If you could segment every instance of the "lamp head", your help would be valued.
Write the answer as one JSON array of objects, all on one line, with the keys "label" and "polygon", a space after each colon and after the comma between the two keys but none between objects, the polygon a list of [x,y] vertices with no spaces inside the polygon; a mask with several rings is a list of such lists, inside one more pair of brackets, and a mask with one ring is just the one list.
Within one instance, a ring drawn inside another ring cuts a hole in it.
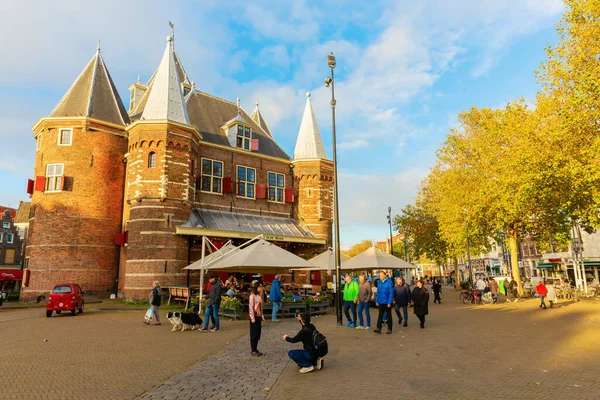
[{"label": "lamp head", "polygon": [[326,87],[330,87],[331,83],[332,83],[332,79],[330,77],[326,77],[325,79],[324,77],[324,82]]},{"label": "lamp head", "polygon": [[331,68],[335,68],[336,64],[335,56],[334,56],[332,52],[329,52],[331,53],[327,56],[328,66]]}]

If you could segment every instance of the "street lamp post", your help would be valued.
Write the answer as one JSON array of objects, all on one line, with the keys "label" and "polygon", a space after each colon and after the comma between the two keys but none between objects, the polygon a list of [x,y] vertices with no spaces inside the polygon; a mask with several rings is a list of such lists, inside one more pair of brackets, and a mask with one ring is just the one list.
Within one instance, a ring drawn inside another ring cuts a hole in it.
[{"label": "street lamp post", "polygon": [[336,104],[334,88],[334,69],[336,65],[336,61],[332,52],[326,57],[331,73],[331,77],[325,77],[324,82],[326,87],[331,87],[331,101],[330,101],[332,113],[332,139],[333,157],[334,179],[333,208],[334,206],[334,233],[335,237],[334,242],[335,264],[335,286],[336,290],[335,297],[335,306],[338,326],[343,325],[342,314],[342,302],[341,279],[341,264],[340,245],[339,222],[339,198],[338,183],[337,162],[336,139],[335,108]]},{"label": "street lamp post", "polygon": [[394,255],[393,245],[392,226],[391,207],[388,207],[388,215],[387,217],[389,226],[390,234],[390,254],[393,255]]},{"label": "street lamp post", "polygon": [[466,246],[468,262],[469,270],[469,276],[471,284],[472,285],[473,284],[473,280],[472,269],[470,252],[469,243],[469,231],[468,229],[467,214],[465,210],[464,222],[465,220],[466,240]]}]

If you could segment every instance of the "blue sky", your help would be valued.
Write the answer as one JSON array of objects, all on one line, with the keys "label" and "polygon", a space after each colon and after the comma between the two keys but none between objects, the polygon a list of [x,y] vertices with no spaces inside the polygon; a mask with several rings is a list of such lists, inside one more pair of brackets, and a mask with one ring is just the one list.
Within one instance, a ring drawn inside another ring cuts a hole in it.
[{"label": "blue sky", "polygon": [[175,47],[186,70],[198,89],[233,101],[240,96],[244,108],[251,113],[256,98],[276,140],[291,156],[299,128],[307,92],[311,90],[314,109],[327,150],[331,156],[331,130],[329,90],[322,86],[328,71],[325,57],[331,50],[337,57],[336,79],[338,154],[340,173],[341,242],[345,247],[364,239],[383,240],[388,230],[386,219],[388,205],[396,212],[413,201],[419,184],[435,160],[435,154],[460,111],[476,106],[501,107],[508,101],[521,97],[532,99],[538,89],[533,72],[544,58],[544,47],[556,40],[554,27],[564,9],[561,0],[447,0],[354,2],[342,0],[322,1],[177,1],[29,2],[6,0],[0,4],[0,26],[2,55],[0,62],[0,204],[14,206],[26,198],[26,179],[32,177],[35,151],[31,128],[41,117],[48,115],[92,56],[99,38],[104,59],[125,103],[128,97],[127,89],[139,76],[145,82],[160,62],[169,30],[168,20],[176,25]]}]

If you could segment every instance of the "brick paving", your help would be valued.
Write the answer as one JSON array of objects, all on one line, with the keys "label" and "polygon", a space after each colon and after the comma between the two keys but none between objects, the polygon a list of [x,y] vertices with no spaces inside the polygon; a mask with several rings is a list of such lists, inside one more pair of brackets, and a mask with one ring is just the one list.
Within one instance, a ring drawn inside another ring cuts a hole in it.
[{"label": "brick paving", "polygon": [[[138,399],[263,399],[267,398],[270,388],[274,385],[288,363],[287,352],[292,346],[281,339],[282,333],[293,334],[300,328],[298,322],[294,320],[285,320],[278,323],[267,322],[263,327],[258,348],[265,356],[258,358],[251,358],[250,353],[249,337],[246,335],[182,373],[142,396]],[[248,321],[241,322],[249,329]],[[207,331],[204,335],[210,335]]]},{"label": "brick paving", "polygon": [[488,306],[466,306],[457,301],[458,293],[448,290],[443,296],[442,305],[431,304],[425,330],[419,329],[418,321],[413,314],[409,315],[409,327],[403,328],[395,324],[393,335],[377,335],[371,332],[336,326],[333,316],[324,318],[316,324],[328,337],[330,351],[323,370],[300,376],[295,365],[289,364],[269,395],[269,399],[450,399],[598,399],[600,391],[600,309],[597,304],[576,303],[560,303],[556,309],[540,310],[536,299]]},{"label": "brick paving", "polygon": [[249,356],[248,321],[222,321],[221,332],[170,332],[171,325],[147,326],[140,323],[144,311],[100,311],[91,307],[82,315],[45,318],[43,309],[0,310],[0,337],[3,341],[0,362],[0,398],[14,399],[274,399],[468,399],[482,397],[493,399],[597,399],[600,392],[600,306],[588,303],[560,303],[557,309],[539,310],[536,299],[489,306],[471,306],[458,303],[458,292],[446,290],[441,305],[431,304],[426,329],[419,329],[416,317],[411,314],[408,329],[395,325],[393,335],[377,335],[371,332],[336,326],[334,315],[316,318],[316,326],[328,336],[330,350],[324,370],[299,375],[297,366],[287,359],[287,350],[298,346],[284,343],[279,336],[284,333],[293,334],[299,327],[297,321],[289,320],[276,324],[266,322],[259,349],[267,354],[258,360]]},{"label": "brick paving", "polygon": [[83,314],[54,316],[50,319],[45,317],[45,309],[0,310],[0,399],[132,399],[187,369],[192,365],[247,333],[247,325],[222,319],[222,328],[220,332],[203,334],[197,331],[170,332],[171,325],[163,315],[163,326],[147,326],[141,323],[146,310],[132,311],[99,311],[90,305]]}]

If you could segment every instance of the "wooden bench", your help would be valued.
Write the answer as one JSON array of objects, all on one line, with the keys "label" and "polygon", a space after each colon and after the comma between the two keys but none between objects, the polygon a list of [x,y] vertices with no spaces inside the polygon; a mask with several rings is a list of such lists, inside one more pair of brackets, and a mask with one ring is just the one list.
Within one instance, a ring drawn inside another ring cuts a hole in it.
[{"label": "wooden bench", "polygon": [[190,287],[168,287],[169,293],[168,305],[170,305],[171,299],[178,301],[185,301],[185,308],[187,311],[192,295]]}]

